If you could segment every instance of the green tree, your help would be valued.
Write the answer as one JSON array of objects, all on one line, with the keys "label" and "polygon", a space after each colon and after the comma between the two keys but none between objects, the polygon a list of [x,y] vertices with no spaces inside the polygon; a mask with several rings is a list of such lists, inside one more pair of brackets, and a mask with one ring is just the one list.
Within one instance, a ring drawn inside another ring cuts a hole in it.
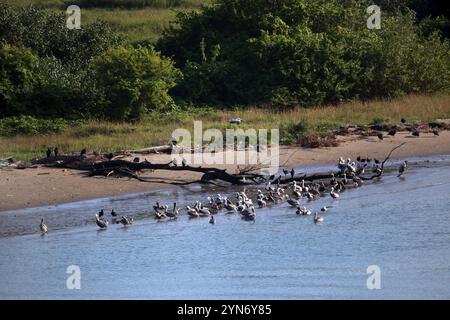
[{"label": "green tree", "polygon": [[137,119],[145,112],[149,111],[162,110],[170,106],[173,101],[168,92],[174,86],[181,75],[180,71],[174,67],[173,62],[169,59],[163,58],[151,48],[137,47],[120,47],[111,50],[100,57],[96,60],[96,71],[99,83],[105,88],[107,95],[106,115],[112,119],[117,120],[133,120]]},{"label": "green tree", "polygon": [[20,101],[20,97],[31,91],[35,82],[34,75],[36,68],[38,57],[31,52],[31,50],[24,48],[20,48],[8,45],[4,45],[0,47],[0,116],[4,116],[9,114],[13,114],[21,111]]}]

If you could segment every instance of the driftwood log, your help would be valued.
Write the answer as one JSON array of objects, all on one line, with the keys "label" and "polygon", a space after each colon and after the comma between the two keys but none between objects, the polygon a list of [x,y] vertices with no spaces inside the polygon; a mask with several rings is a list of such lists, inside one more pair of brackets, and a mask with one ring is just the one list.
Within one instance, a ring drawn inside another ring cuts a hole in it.
[{"label": "driftwood log", "polygon": [[[123,160],[108,160],[106,155],[86,155],[80,156],[68,155],[32,160],[32,165],[42,165],[50,167],[75,169],[89,172],[89,176],[103,176],[108,177],[112,176],[125,177],[136,179],[143,182],[155,182],[166,183],[176,185],[186,185],[195,183],[210,184],[218,184],[222,183],[234,185],[254,185],[269,182],[284,185],[294,182],[293,181],[310,183],[321,180],[326,181],[334,177],[342,177],[342,172],[338,171],[321,173],[316,173],[308,175],[304,174],[299,174],[292,177],[280,176],[266,176],[259,174],[253,173],[243,170],[237,174],[228,173],[225,169],[213,168],[214,167],[175,166],[172,162],[160,164],[152,163],[148,161],[139,162],[135,162]],[[157,181],[153,178],[142,176],[139,174],[147,170],[187,171],[199,173],[203,174],[199,180],[189,181],[175,181],[163,180]],[[390,158],[394,151],[406,144],[403,143],[392,149],[385,159],[381,162],[380,169],[377,173],[369,175],[359,174],[357,178],[364,181],[372,180],[380,177],[385,171],[385,164]],[[256,171],[258,168],[253,165],[252,170]]]}]

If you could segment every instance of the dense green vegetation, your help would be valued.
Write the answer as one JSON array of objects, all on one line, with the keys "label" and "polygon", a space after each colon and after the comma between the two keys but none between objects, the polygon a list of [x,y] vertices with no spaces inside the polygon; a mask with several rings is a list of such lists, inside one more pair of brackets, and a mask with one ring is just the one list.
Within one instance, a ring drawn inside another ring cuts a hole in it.
[{"label": "dense green vegetation", "polygon": [[222,0],[218,5],[209,7],[202,12],[182,13],[178,14],[178,25],[169,29],[159,41],[158,47],[163,54],[174,58],[185,77],[175,92],[184,99],[197,103],[295,105],[309,106],[336,103],[346,100],[394,97],[403,94],[417,92],[433,92],[448,87],[450,83],[450,58],[448,42],[442,40],[438,32],[423,34],[413,12],[394,7],[390,12],[383,11],[382,26],[380,30],[369,30],[366,26],[367,16],[366,9],[372,1],[354,0],[339,1],[321,0],[314,1],[304,0]]},{"label": "dense green vegetation", "polygon": [[[207,105],[212,107],[257,105],[276,110],[287,107],[326,105],[360,99],[389,98],[411,93],[430,93],[448,89],[450,84],[449,12],[442,0],[377,0],[383,9],[381,30],[368,30],[366,7],[374,1],[358,0],[221,0],[200,10],[189,11],[211,0],[150,0],[78,1],[84,10],[83,18],[88,20],[80,30],[67,30],[64,10],[67,2],[59,0],[5,0],[0,2],[0,118],[4,118],[2,134],[10,135],[21,132],[8,129],[16,125],[25,133],[64,130],[66,120],[93,119],[120,121],[136,121],[156,112],[176,112],[194,105]],[[162,34],[154,48],[155,38],[175,15],[174,8],[179,9],[175,23]],[[152,36],[135,37],[136,30],[152,29]],[[65,119],[55,128],[50,127],[45,119]],[[154,25],[148,20],[150,11],[161,19]],[[139,28],[127,24],[140,16]],[[98,18],[105,17],[108,23]]]}]

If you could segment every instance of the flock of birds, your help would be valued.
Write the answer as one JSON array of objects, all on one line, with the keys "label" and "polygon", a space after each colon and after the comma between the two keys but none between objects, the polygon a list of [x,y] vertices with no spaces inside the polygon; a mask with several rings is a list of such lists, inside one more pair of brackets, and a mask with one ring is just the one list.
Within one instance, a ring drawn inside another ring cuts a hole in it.
[{"label": "flock of birds", "polygon": [[[220,211],[229,214],[239,214],[244,221],[256,221],[256,207],[260,209],[268,206],[287,202],[295,210],[297,215],[306,216],[312,216],[314,223],[321,223],[325,220],[318,212],[314,212],[299,204],[303,199],[311,202],[328,194],[333,199],[338,199],[343,191],[350,185],[357,187],[361,186],[363,182],[360,176],[367,168],[371,168],[373,172],[380,172],[382,164],[379,160],[359,157],[354,162],[349,158],[345,161],[341,156],[337,165],[340,172],[337,178],[332,172],[331,177],[326,186],[324,181],[306,183],[303,179],[299,184],[295,179],[288,187],[282,188],[278,182],[275,186],[269,181],[265,186],[264,190],[257,190],[255,204],[246,191],[236,192],[234,201],[228,197],[218,194],[214,197],[207,197],[208,204],[204,205],[201,201],[196,201],[193,206],[188,206],[184,209],[190,219],[209,217],[209,223],[215,224],[217,220],[216,216]],[[175,202],[172,208],[158,202],[153,206],[155,219],[160,221],[177,219],[181,214],[182,209]],[[133,225],[133,217],[127,216],[119,216],[113,209],[110,213],[112,219],[111,224]],[[99,213],[95,214],[95,222],[100,229],[107,229],[110,223],[106,216],[103,208]],[[409,161],[403,161],[398,169],[398,177],[402,176],[407,168]],[[40,229],[42,234],[47,234],[48,228],[41,218]],[[295,175],[295,169],[288,170],[283,169],[285,176],[290,174],[293,179]],[[328,205],[319,209],[323,213],[327,212],[334,206]]]},{"label": "flock of birds", "polygon": [[[415,137],[420,137],[420,131],[416,128],[412,127],[414,128],[407,128],[408,131],[410,131],[412,136]],[[397,133],[397,129],[393,128],[388,131],[387,135],[394,137]],[[439,136],[439,130],[433,127],[432,132],[435,136]],[[384,137],[383,133],[379,132],[377,135],[377,136],[381,141],[384,140],[385,135]],[[406,123],[406,121],[403,117],[401,120],[402,125]]]}]

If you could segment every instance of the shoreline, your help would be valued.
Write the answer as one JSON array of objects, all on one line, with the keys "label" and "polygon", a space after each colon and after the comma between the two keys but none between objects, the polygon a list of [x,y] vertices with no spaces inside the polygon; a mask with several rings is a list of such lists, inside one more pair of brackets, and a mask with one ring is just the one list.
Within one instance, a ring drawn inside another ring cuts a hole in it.
[{"label": "shoreline", "polygon": [[[114,196],[171,188],[176,186],[168,184],[151,182],[149,183],[123,178],[87,177],[85,173],[77,170],[61,169],[40,167],[20,170],[14,168],[0,169],[0,212],[43,206],[48,206]],[[348,157],[354,159],[358,156],[383,159],[393,147],[403,142],[408,142],[405,146],[396,151],[391,158],[392,160],[413,157],[421,157],[445,155],[450,154],[450,131],[442,131],[440,136],[435,136],[431,133],[425,133],[418,137],[411,138],[407,132],[400,132],[394,137],[385,138],[384,141],[379,141],[377,137],[359,137],[353,136],[339,137],[340,145],[335,147],[311,149],[300,148],[295,146],[280,146],[280,168],[284,167],[307,168],[318,166],[335,164],[339,156]],[[199,178],[195,173],[187,172],[166,172],[156,171],[145,175],[157,179],[180,179],[187,180]],[[144,158],[154,163],[167,162],[171,155],[149,155]],[[226,166],[230,170],[236,170],[231,166]]]}]

